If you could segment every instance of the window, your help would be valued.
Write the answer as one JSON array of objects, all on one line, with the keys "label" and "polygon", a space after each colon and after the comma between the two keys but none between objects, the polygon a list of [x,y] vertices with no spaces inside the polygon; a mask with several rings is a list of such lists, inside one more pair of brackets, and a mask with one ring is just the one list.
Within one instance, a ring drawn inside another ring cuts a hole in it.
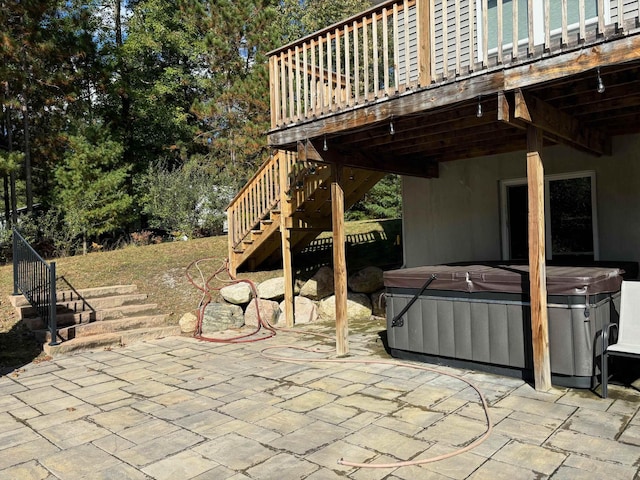
[{"label": "window", "polygon": [[[546,258],[568,263],[577,260],[599,260],[598,247],[595,172],[577,172],[572,174],[545,176],[545,220]],[[522,179],[501,181],[501,194],[502,252],[504,260],[528,260],[528,220],[527,179]]]},{"label": "window", "polygon": [[[513,32],[513,3],[517,1],[518,13],[518,41],[520,45],[528,42],[528,0],[507,0],[502,0],[503,49],[507,51],[512,50]],[[497,0],[488,0],[487,24],[488,50],[490,54],[497,52],[498,38],[498,29]],[[539,45],[544,44],[544,0],[534,0],[532,10],[534,37],[534,44]],[[549,4],[550,33],[552,37],[561,34],[562,22],[562,2],[551,0]],[[579,4],[581,0],[567,0],[567,19],[569,32],[577,30],[579,26]],[[481,60],[483,48],[482,0],[476,0],[477,38],[479,60]],[[598,0],[584,0],[585,16],[585,24],[592,24],[597,22],[597,6]],[[610,23],[610,0],[604,0],[605,23]]]}]

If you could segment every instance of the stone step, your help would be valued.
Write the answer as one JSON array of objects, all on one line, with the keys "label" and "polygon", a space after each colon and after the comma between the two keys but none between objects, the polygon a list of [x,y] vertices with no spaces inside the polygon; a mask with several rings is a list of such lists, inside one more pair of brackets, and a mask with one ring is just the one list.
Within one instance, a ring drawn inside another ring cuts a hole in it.
[{"label": "stone step", "polygon": [[[157,310],[157,304],[145,303],[143,304],[133,304],[95,311],[88,310],[83,312],[57,313],[56,318],[58,328],[90,323],[91,322],[119,319],[142,314],[151,314]],[[22,319],[26,326],[32,330],[45,329],[46,326],[40,317],[29,317]]]},{"label": "stone step", "polygon": [[[58,341],[69,341],[75,338],[119,332],[123,333],[127,330],[133,330],[146,328],[163,327],[167,327],[167,316],[163,314],[154,315],[140,316],[100,321],[58,328]],[[50,343],[51,339],[49,330],[41,329],[34,332],[38,341]]]},{"label": "stone step", "polygon": [[95,349],[100,349],[113,348],[126,345],[145,340],[180,335],[180,327],[176,325],[168,326],[148,328],[142,328],[120,332],[99,334],[75,338],[71,340],[52,346],[47,343],[43,345],[44,352],[48,355],[54,356],[62,354],[70,354]]},{"label": "stone step", "polygon": [[[126,294],[111,296],[94,298],[89,301],[82,300],[62,302],[57,302],[57,312],[60,314],[73,313],[77,313],[89,310],[96,310],[110,309],[146,301],[148,295],[144,294],[135,293],[131,294]],[[17,307],[17,311],[20,319],[36,317],[37,313],[35,309],[29,305],[21,307]]]},{"label": "stone step", "polygon": [[[57,298],[59,302],[74,301],[82,298],[86,299],[131,294],[137,293],[137,285],[116,285],[112,286],[98,287],[73,290],[57,290]],[[28,306],[29,304],[25,297],[22,295],[11,295],[9,298],[12,306],[19,307]]]}]

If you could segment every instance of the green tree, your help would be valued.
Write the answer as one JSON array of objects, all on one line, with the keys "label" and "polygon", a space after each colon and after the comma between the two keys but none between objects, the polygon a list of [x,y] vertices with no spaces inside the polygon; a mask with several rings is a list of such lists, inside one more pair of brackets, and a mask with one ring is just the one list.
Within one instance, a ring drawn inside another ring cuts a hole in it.
[{"label": "green tree", "polygon": [[248,178],[263,161],[266,150],[266,133],[270,125],[267,60],[265,54],[278,42],[273,27],[276,15],[275,0],[222,0],[214,3],[191,1],[189,12],[202,35],[202,42],[197,53],[202,61],[198,82],[202,95],[193,103],[192,112],[198,117],[199,127],[197,139],[206,149],[206,166],[210,173],[233,179],[236,188],[240,186],[239,179]]},{"label": "green tree", "polygon": [[15,2],[0,0],[0,23],[3,27],[0,33],[0,85],[4,88],[0,97],[3,128],[0,132],[0,148],[8,151],[19,150],[24,153],[22,167],[19,173],[25,184],[25,195],[21,203],[31,210],[36,198],[46,202],[51,185],[49,176],[37,174],[51,169],[62,156],[64,134],[82,115],[69,115],[78,99],[86,64],[86,59],[91,58],[94,45],[89,31],[87,9],[73,1],[51,0],[38,0],[26,2]]},{"label": "green tree", "polygon": [[351,220],[397,218],[401,217],[401,205],[402,207],[400,176],[391,174],[382,178],[362,199],[352,206],[346,214],[346,219]]},{"label": "green tree", "polygon": [[103,129],[88,128],[84,135],[71,136],[68,141],[68,147],[62,163],[55,169],[55,179],[57,183],[57,199],[64,216],[64,222],[73,234],[83,238],[83,253],[87,252],[87,238],[113,231],[123,225],[131,213],[132,197],[123,189],[129,175],[127,167],[119,166],[122,153],[122,145],[110,139]]},{"label": "green tree", "polygon": [[287,44],[365,10],[371,6],[371,0],[282,0],[279,5],[278,21],[276,27],[279,32],[281,45]]},{"label": "green tree", "polygon": [[147,172],[140,179],[142,195],[143,213],[149,216],[148,222],[151,227],[184,234],[190,237],[202,234],[221,234],[225,215],[225,209],[233,196],[234,190],[229,186],[221,183],[219,178],[213,178],[197,162],[191,161],[184,165],[171,168],[162,161],[150,166]]}]

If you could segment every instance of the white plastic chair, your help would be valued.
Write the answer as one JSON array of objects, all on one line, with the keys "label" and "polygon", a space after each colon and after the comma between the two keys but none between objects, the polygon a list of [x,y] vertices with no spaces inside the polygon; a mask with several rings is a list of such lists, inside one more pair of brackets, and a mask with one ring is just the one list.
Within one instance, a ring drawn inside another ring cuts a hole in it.
[{"label": "white plastic chair", "polygon": [[[640,282],[628,281],[623,281],[621,288],[619,324],[611,323],[604,327],[602,333],[602,364],[601,368],[602,380],[602,398],[607,398],[608,368],[608,358],[610,355],[615,356],[619,356],[640,358]],[[609,344],[611,337],[611,333],[617,330],[617,343]]]}]

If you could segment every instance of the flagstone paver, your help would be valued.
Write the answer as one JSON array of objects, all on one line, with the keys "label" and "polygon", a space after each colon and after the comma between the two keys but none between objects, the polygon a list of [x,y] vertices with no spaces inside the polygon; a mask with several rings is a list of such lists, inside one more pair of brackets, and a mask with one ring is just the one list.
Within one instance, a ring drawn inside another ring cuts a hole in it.
[{"label": "flagstone paver", "polygon": [[[263,358],[259,352],[267,346],[298,343],[334,352],[331,345],[281,332],[274,339],[248,344],[211,344],[184,337],[171,337],[104,351],[91,351],[24,366],[0,378],[0,479],[76,480],[85,479],[251,480],[255,479],[358,480],[546,479],[632,479],[640,477],[640,393],[614,385],[606,401],[590,391],[558,388],[541,393],[520,380],[473,371],[436,366],[432,369],[460,376],[475,383],[489,401],[493,432],[484,442],[466,453],[432,463],[376,469],[357,468],[339,464],[339,459],[380,464],[427,459],[449,453],[474,441],[486,430],[485,416],[476,392],[461,380],[434,371],[382,363],[356,363],[361,358],[381,359],[377,333],[354,335],[348,363],[289,363]],[[305,356],[304,351],[270,350],[290,357]]]},{"label": "flagstone paver", "polygon": [[565,454],[559,453],[550,449],[529,444],[521,443],[517,441],[511,441],[496,453],[492,458],[501,462],[549,475],[553,473],[562,463],[566,458]]},{"label": "flagstone paver", "polygon": [[528,480],[536,480],[543,478],[540,473],[531,470],[520,466],[501,462],[496,460],[490,459],[471,474],[468,478],[471,480]]},{"label": "flagstone paver", "polygon": [[286,453],[281,453],[271,457],[264,462],[248,469],[247,474],[252,478],[263,480],[270,480],[280,478],[284,476],[293,479],[306,477],[318,469],[318,465],[290,454]]},{"label": "flagstone paver", "polygon": [[[426,464],[422,467],[427,471],[437,473],[455,479],[466,479],[478,469],[487,459],[472,452],[465,452],[465,453],[439,461]],[[424,454],[424,458],[431,458],[449,453],[454,449],[436,444]],[[514,479],[519,477],[510,477]]]},{"label": "flagstone paver", "polygon": [[345,441],[380,453],[389,455],[402,460],[407,460],[428,449],[431,445],[431,443],[381,427],[375,425],[371,425],[347,437]]},{"label": "flagstone paver", "polygon": [[192,451],[183,451],[175,455],[170,456],[152,464],[142,469],[144,473],[158,480],[169,480],[182,479],[187,480],[213,469],[219,465],[215,462],[206,458]]},{"label": "flagstone paver", "polygon": [[238,470],[244,470],[265,460],[273,456],[274,452],[256,441],[233,433],[230,433],[225,436],[208,441],[194,448],[193,451],[199,454],[231,469]]},{"label": "flagstone paver", "polygon": [[640,460],[640,450],[637,446],[624,444],[611,440],[592,436],[567,430],[560,430],[553,434],[545,444],[552,448],[568,452],[585,454],[595,459],[607,461],[614,461],[618,463],[629,465],[636,466]]}]

